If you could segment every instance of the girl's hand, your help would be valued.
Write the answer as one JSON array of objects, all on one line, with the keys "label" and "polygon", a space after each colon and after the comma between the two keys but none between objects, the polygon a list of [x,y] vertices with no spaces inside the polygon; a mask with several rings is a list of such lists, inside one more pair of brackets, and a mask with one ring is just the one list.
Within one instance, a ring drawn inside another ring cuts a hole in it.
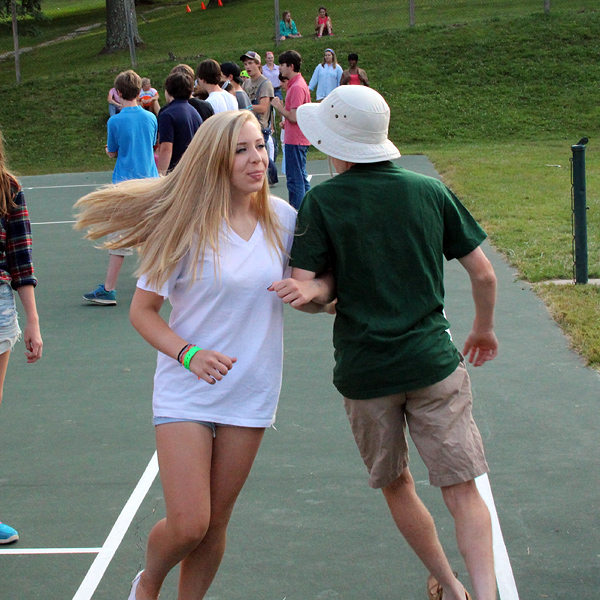
[{"label": "girl's hand", "polygon": [[203,380],[212,385],[221,380],[232,368],[237,359],[236,357],[229,357],[216,351],[208,350],[201,350],[192,357],[190,364],[190,371],[195,374],[198,378]]},{"label": "girl's hand", "polygon": [[38,324],[32,324],[28,323],[24,331],[24,340],[26,348],[25,355],[27,359],[27,363],[34,363],[42,357],[43,342]]}]

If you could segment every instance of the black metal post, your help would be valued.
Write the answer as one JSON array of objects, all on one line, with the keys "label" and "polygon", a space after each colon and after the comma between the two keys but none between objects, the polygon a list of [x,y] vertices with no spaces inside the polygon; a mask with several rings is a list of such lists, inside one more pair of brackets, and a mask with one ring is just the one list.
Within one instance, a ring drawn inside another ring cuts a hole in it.
[{"label": "black metal post", "polygon": [[588,141],[587,138],[582,138],[578,144],[572,146],[572,166],[573,220],[575,274],[575,284],[588,284],[587,221],[585,158],[585,145]]}]

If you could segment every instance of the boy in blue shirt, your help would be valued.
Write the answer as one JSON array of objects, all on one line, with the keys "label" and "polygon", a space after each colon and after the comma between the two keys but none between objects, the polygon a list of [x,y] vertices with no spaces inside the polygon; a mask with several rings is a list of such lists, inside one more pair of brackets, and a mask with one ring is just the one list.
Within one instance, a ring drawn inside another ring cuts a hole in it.
[{"label": "boy in blue shirt", "polygon": [[[125,180],[159,176],[154,157],[154,147],[157,138],[158,126],[156,116],[152,113],[143,109],[137,102],[142,86],[142,80],[134,71],[129,70],[118,74],[114,86],[119,96],[122,107],[121,111],[109,119],[107,125],[107,144],[105,149],[108,156],[117,159],[111,183],[115,184]],[[109,250],[109,263],[105,282],[89,293],[83,295],[84,299],[95,304],[106,305],[116,305],[116,284],[125,256],[133,254],[131,249]]]}]

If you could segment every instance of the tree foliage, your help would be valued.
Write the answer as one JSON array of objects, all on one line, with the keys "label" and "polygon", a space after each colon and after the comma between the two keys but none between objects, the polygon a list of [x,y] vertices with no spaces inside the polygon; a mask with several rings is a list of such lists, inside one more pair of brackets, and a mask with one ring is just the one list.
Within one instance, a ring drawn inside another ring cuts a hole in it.
[{"label": "tree foliage", "polygon": [[[42,0],[16,0],[17,15],[21,16],[26,15],[39,16],[41,13],[41,4]],[[12,0],[0,0],[0,17],[11,16],[11,6]]]}]

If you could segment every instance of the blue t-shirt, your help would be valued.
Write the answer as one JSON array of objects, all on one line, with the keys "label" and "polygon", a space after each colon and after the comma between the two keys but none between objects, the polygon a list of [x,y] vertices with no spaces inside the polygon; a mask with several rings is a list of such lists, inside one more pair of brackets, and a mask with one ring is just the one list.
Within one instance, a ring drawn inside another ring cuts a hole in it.
[{"label": "blue t-shirt", "polygon": [[116,183],[126,180],[153,177],[158,177],[158,172],[154,158],[153,148],[156,141],[158,128],[157,121],[155,115],[139,106],[122,108],[120,112],[109,119],[107,125],[107,146],[109,152],[117,152],[118,154],[111,182]]},{"label": "blue t-shirt", "polygon": [[196,109],[190,105],[188,101],[184,99],[174,99],[159,112],[158,118],[161,143],[165,142],[173,144],[171,160],[169,166],[169,170],[173,169],[177,164],[193,138],[197,130],[203,121]]}]

